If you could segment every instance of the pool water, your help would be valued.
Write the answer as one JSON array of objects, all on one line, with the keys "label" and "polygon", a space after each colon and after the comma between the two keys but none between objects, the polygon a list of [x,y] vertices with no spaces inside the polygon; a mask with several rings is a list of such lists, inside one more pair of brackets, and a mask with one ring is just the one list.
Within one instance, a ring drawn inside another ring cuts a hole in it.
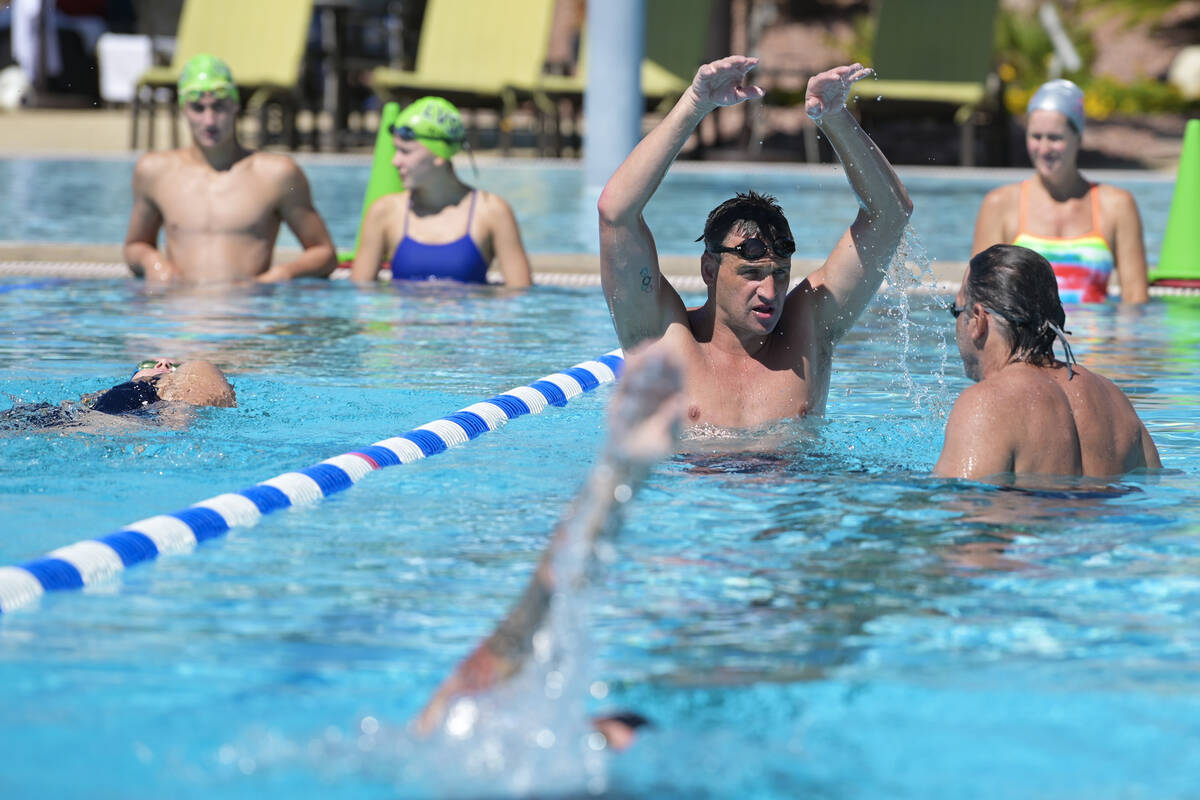
[{"label": "pool water", "polygon": [[[701,253],[695,241],[703,229],[703,215],[735,192],[752,188],[778,196],[795,229],[798,258],[823,260],[856,212],[856,201],[839,166],[740,165],[729,167],[682,163],[671,170],[646,214],[661,253],[680,255]],[[0,195],[0,240],[116,244],[124,240],[130,209],[131,157],[100,160],[0,159],[0,185],[9,189]],[[584,191],[581,168],[558,161],[481,162],[477,179],[467,164],[458,165],[464,179],[506,197],[516,212],[526,247],[534,253],[598,253],[595,200]],[[913,222],[934,261],[966,261],[980,200],[990,188],[1029,176],[1028,169],[953,171],[907,167],[898,169],[915,204]],[[301,158],[313,191],[314,201],[339,249],[352,248],[360,219],[362,196],[370,167],[366,158]],[[1174,186],[1171,176],[1139,171],[1090,171],[1088,177],[1132,191],[1142,215],[1148,260],[1156,265]],[[279,240],[282,247],[299,247],[285,227]]]},{"label": "pool water", "polygon": [[[580,485],[601,439],[608,386],[424,461],[376,472],[317,506],[274,514],[184,555],[136,565],[111,584],[45,596],[36,606],[0,617],[0,796],[122,798],[130,796],[351,798],[508,795],[650,797],[1193,797],[1200,768],[1200,579],[1200,425],[1200,302],[1165,297],[1138,309],[1103,304],[1067,310],[1079,361],[1113,379],[1128,393],[1159,445],[1165,470],[1071,493],[1022,493],[930,477],[948,408],[964,385],[947,316],[932,295],[885,290],[837,349],[826,421],[777,424],[755,436],[698,439],[655,471],[633,507],[610,558],[555,629],[565,683],[547,696],[548,675],[536,673],[495,699],[495,729],[463,742],[412,742],[403,728],[440,680],[489,631],[521,590],[558,515]],[[599,290],[416,287],[367,289],[317,282],[225,292],[148,293],[132,280],[18,287],[8,292],[0,354],[0,390],[24,402],[63,401],[123,379],[137,360],[158,353],[213,359],[230,373],[239,407],[199,410],[185,429],[142,428],[117,437],[73,432],[0,437],[0,564],[9,564],[378,441],[616,346]],[[611,757],[589,750],[581,710],[636,709],[656,723],[629,752]]]}]

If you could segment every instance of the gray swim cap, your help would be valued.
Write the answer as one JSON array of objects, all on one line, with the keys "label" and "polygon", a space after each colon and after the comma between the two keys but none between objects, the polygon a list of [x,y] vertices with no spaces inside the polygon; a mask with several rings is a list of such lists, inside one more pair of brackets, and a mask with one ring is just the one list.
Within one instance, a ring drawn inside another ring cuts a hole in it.
[{"label": "gray swim cap", "polygon": [[1082,134],[1084,127],[1084,93],[1074,82],[1064,79],[1057,79],[1045,83],[1037,90],[1028,103],[1027,113],[1037,110],[1051,110],[1064,114],[1072,124],[1078,134]]}]

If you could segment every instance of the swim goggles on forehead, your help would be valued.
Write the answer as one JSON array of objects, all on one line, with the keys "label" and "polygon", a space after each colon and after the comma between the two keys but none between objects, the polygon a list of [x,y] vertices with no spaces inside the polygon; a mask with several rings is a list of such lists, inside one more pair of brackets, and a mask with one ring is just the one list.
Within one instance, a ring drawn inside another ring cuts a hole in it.
[{"label": "swim goggles on forehead", "polygon": [[212,94],[215,99],[225,101],[238,99],[238,93],[235,87],[225,86],[212,87],[214,88],[184,90],[179,97],[182,104],[198,103],[205,94]]},{"label": "swim goggles on forehead", "polygon": [[790,257],[795,251],[795,244],[792,239],[785,237],[777,238],[769,245],[758,237],[751,237],[732,247],[717,246],[705,248],[710,252],[715,254],[726,253],[735,253],[744,260],[755,261],[764,258],[769,252],[780,258]]},{"label": "swim goggles on forehead", "polygon": [[389,132],[395,137],[405,141],[412,141],[420,139],[453,143],[460,143],[464,141],[463,137],[450,137],[442,135],[427,134],[423,133],[419,134],[410,126],[406,125],[402,126],[397,126],[393,124],[389,128]]}]

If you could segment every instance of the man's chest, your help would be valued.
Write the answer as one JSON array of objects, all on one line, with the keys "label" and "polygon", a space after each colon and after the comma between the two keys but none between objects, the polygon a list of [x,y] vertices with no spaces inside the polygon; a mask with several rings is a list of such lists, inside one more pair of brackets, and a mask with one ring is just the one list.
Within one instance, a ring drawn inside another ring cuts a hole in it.
[{"label": "man's chest", "polygon": [[178,232],[229,233],[255,233],[278,222],[277,201],[269,188],[248,180],[244,175],[197,176],[184,174],[177,181],[163,184],[157,198],[166,229]]},{"label": "man's chest", "polygon": [[689,365],[687,390],[688,398],[688,424],[706,424],[724,427],[749,427],[783,419],[823,413],[828,389],[828,368],[816,354],[807,353],[798,358],[761,361],[750,359],[740,361],[697,359]]}]

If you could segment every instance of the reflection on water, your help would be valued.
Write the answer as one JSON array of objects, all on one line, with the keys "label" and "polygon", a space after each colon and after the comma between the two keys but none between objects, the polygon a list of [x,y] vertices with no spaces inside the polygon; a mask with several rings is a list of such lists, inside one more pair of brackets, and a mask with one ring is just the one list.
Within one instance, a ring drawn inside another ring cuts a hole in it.
[{"label": "reflection on water", "polygon": [[[603,790],[610,796],[949,797],[985,775],[991,796],[1189,796],[1200,739],[1194,665],[1200,654],[1200,522],[1195,305],[1154,302],[1137,311],[1109,305],[1068,310],[1080,361],[1121,383],[1156,439],[1168,470],[1026,492],[928,476],[943,439],[944,411],[966,384],[949,347],[952,321],[926,294],[877,301],[836,350],[826,419],[783,422],[748,434],[697,433],[653,475],[580,609],[591,645],[566,648],[588,660],[565,689],[546,666],[474,710],[498,727],[469,741],[411,742],[404,726],[443,676],[491,627],[522,588],[553,524],[598,447],[607,388],[536,417],[523,418],[438,458],[375,473],[320,507],[278,514],[182,557],[137,567],[94,594],[56,594],[31,612],[0,617],[1,762],[7,781],[27,794],[83,796],[75,770],[45,771],[45,753],[59,753],[69,766],[110,765],[85,791],[116,796],[137,785],[147,794],[192,797],[582,794]],[[306,285],[176,302],[112,282],[22,290],[0,350],[0,388],[24,402],[60,402],[123,375],[152,346],[227,359],[240,407],[198,414],[187,432],[142,430],[123,436],[0,437],[5,565],[378,440],[614,347],[606,305],[595,291],[536,289],[519,297]],[[657,726],[619,758],[591,748],[585,715],[606,708],[633,708]]]}]

